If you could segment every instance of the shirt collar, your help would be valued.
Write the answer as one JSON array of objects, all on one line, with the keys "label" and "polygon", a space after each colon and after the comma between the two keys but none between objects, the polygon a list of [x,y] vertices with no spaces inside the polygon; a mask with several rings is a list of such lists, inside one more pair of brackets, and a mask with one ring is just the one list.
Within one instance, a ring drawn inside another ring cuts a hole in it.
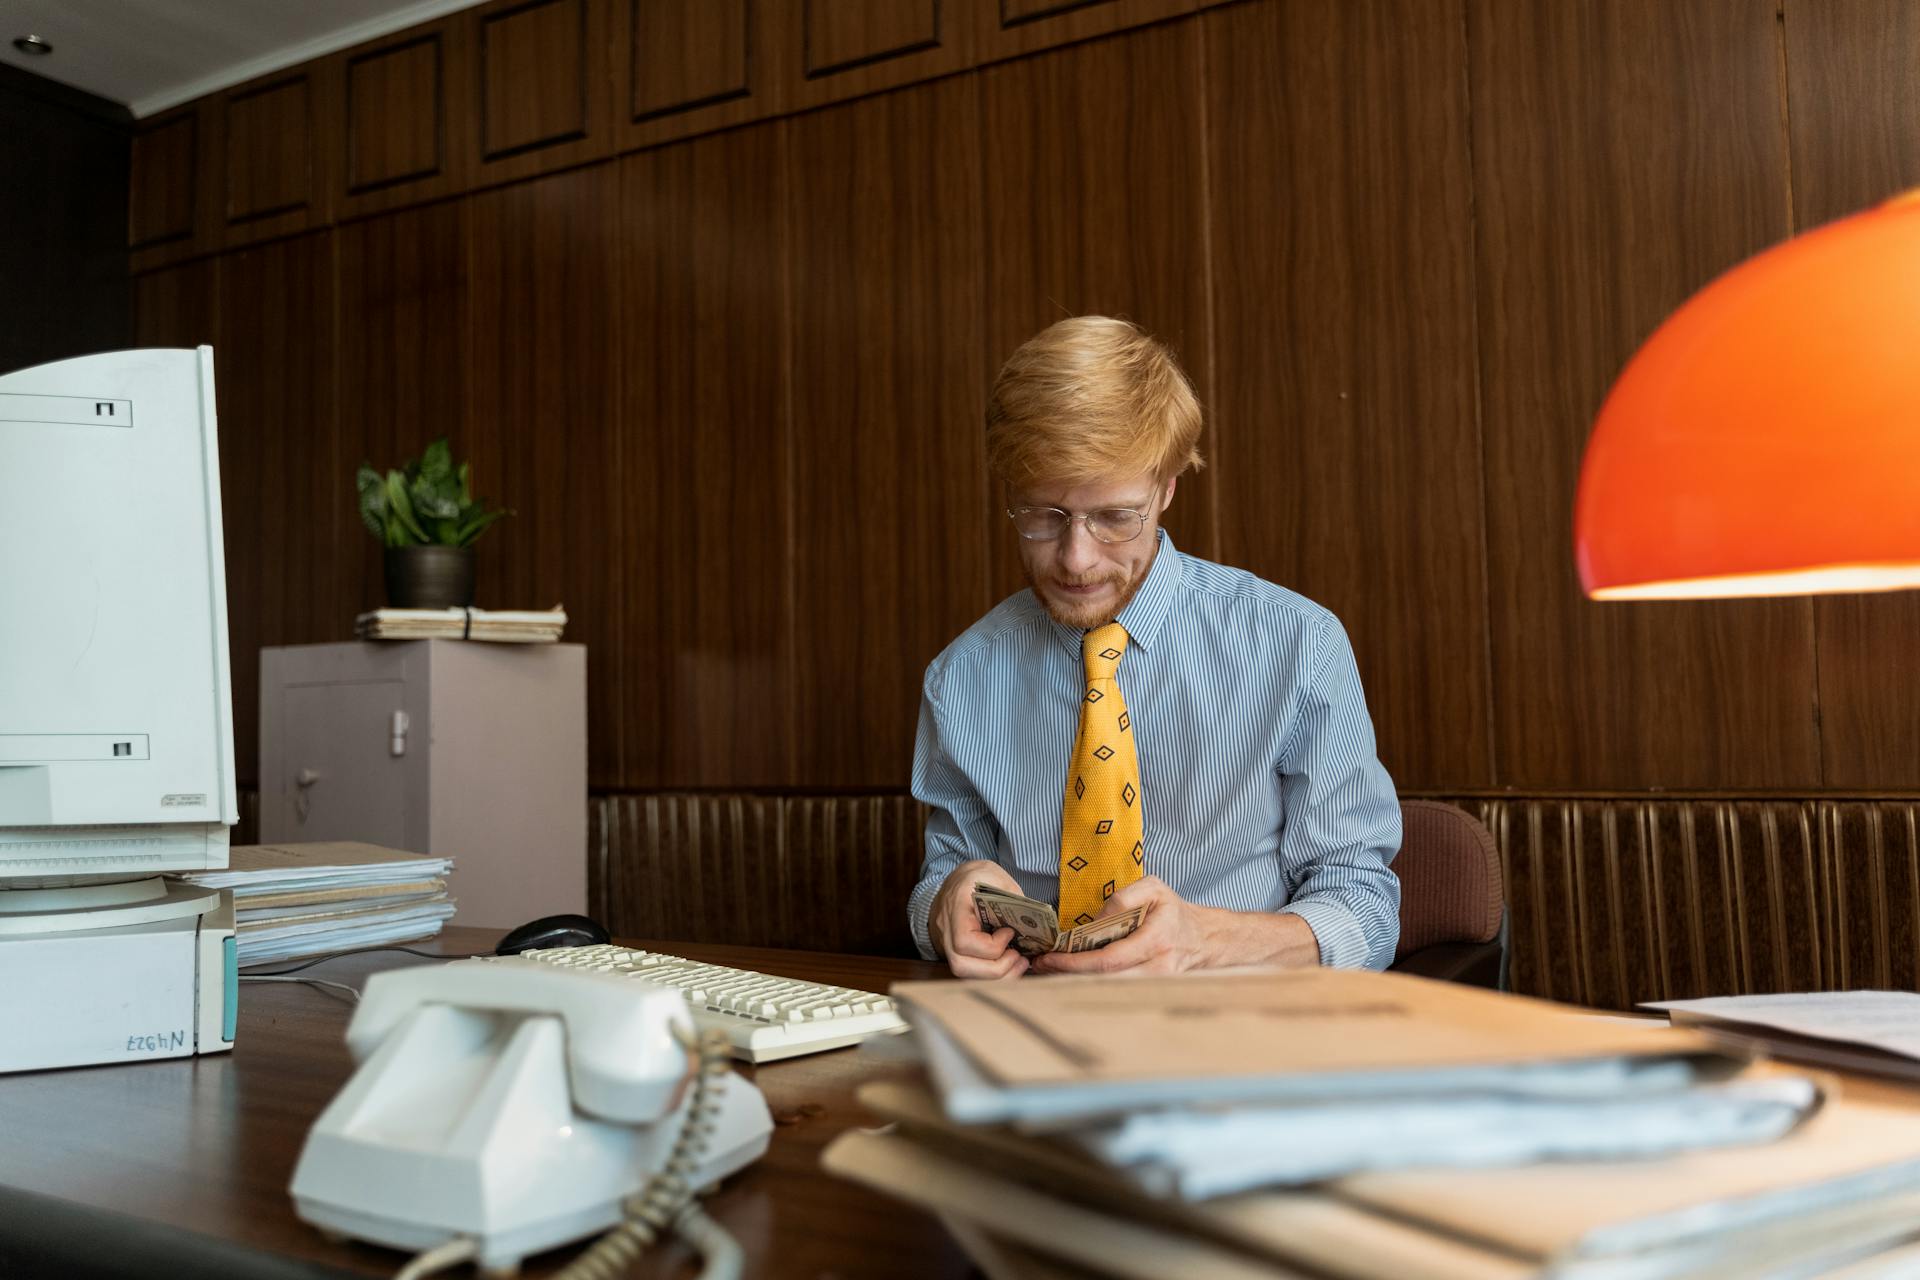
[{"label": "shirt collar", "polygon": [[[1184,556],[1178,552],[1166,529],[1157,530],[1158,546],[1147,576],[1138,590],[1116,619],[1125,627],[1131,644],[1150,651],[1177,596],[1184,577]],[[1077,662],[1081,658],[1084,629],[1070,627],[1048,618],[1056,634]]]}]

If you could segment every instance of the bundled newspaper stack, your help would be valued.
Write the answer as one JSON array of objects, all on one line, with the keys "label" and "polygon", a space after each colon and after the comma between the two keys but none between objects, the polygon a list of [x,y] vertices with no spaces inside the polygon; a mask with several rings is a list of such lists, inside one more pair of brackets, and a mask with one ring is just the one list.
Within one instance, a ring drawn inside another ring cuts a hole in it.
[{"label": "bundled newspaper stack", "polygon": [[1062,978],[994,983],[909,983],[894,988],[925,1066],[923,1083],[873,1082],[859,1095],[893,1130],[842,1134],[822,1157],[828,1169],[937,1211],[990,1275],[1431,1276],[1478,1280],[1535,1275],[1658,1278],[1820,1273],[1845,1263],[1873,1276],[1901,1244],[1920,1240],[1920,1102],[1838,1096],[1835,1082],[1750,1062],[1692,1031],[1588,1017],[1542,1002],[1405,976],[1316,969],[1290,972],[1234,971],[1164,979]]},{"label": "bundled newspaper stack", "polygon": [[243,966],[434,937],[456,910],[445,889],[452,859],[408,854],[363,843],[331,842],[277,846],[237,846],[231,849],[228,869],[184,875],[178,878],[203,887],[232,889],[236,916],[237,962]]},{"label": "bundled newspaper stack", "polygon": [[542,611],[491,611],[474,608],[422,609],[385,608],[358,615],[355,624],[356,639],[376,640],[459,639],[505,643],[555,643],[561,638],[568,618],[561,606]]}]

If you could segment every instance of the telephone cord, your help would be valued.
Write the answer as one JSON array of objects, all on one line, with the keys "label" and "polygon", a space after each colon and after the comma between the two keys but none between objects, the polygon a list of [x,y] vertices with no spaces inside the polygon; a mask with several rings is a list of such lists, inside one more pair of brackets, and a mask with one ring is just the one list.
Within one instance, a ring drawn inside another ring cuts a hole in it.
[{"label": "telephone cord", "polygon": [[[731,1072],[729,1047],[723,1032],[711,1031],[696,1038],[676,1027],[675,1036],[698,1060],[684,1121],[663,1169],[622,1204],[627,1216],[555,1276],[553,1280],[617,1280],[666,1230],[675,1229],[704,1259],[699,1280],[739,1280],[744,1255],[736,1241],[693,1202],[693,1180],[719,1112],[714,1083]],[[458,1237],[415,1257],[395,1280],[416,1280],[476,1258],[479,1251],[473,1238]]]},{"label": "telephone cord", "polygon": [[676,1035],[699,1060],[683,1125],[663,1169],[623,1204],[627,1217],[554,1277],[558,1280],[619,1280],[639,1256],[670,1228],[677,1228],[705,1261],[700,1280],[737,1280],[741,1270],[742,1251],[722,1227],[692,1203],[694,1177],[719,1113],[714,1086],[731,1072],[730,1051],[723,1032],[711,1031],[694,1040],[678,1029]]}]

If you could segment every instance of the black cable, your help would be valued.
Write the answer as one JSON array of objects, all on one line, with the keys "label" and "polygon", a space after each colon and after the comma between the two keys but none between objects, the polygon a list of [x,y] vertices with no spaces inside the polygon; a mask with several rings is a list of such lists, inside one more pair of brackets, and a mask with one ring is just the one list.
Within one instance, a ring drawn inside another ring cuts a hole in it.
[{"label": "black cable", "polygon": [[354,949],[332,953],[314,958],[292,967],[252,976],[280,976],[296,973],[313,966],[348,956],[393,951],[436,960],[458,960],[476,958],[493,954],[489,952],[454,954],[432,953],[401,945],[387,945]]}]

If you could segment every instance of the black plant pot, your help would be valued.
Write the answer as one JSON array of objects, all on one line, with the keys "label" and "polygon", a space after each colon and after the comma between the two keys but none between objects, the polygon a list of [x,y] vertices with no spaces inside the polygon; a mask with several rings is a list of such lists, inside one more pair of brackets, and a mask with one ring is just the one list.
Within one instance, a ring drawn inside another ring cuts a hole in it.
[{"label": "black plant pot", "polygon": [[417,545],[385,549],[385,580],[389,604],[398,608],[441,608],[470,606],[473,600],[476,559],[475,549],[432,545]]}]

